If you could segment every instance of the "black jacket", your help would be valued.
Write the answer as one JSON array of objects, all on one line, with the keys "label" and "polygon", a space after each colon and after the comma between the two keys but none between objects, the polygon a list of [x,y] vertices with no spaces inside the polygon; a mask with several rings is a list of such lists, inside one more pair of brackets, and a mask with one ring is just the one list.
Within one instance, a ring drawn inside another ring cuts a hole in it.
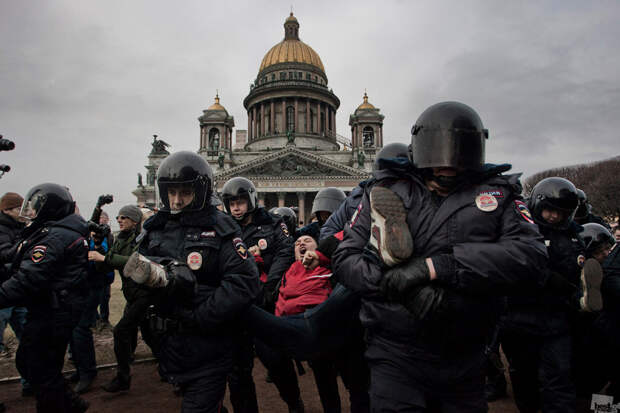
[{"label": "black jacket", "polygon": [[[444,288],[445,294],[441,323],[434,326],[427,326],[413,319],[402,305],[386,301],[379,288],[383,272],[375,260],[363,253],[370,235],[370,222],[369,187],[363,197],[360,211],[354,223],[345,230],[344,240],[334,254],[333,267],[344,285],[363,294],[360,318],[369,331],[370,341],[375,338],[392,343],[410,353],[443,356],[483,351],[489,330],[496,324],[499,297],[522,285],[538,286],[543,283],[539,269],[544,267],[546,259],[544,244],[535,224],[521,214],[518,175],[503,176],[498,173],[510,168],[487,166],[486,172],[471,178],[473,183],[454,191],[440,202],[426,187],[422,178],[414,171],[397,174],[388,170],[377,172],[375,184],[387,186],[401,197],[408,211],[407,221],[413,238],[414,256],[432,257],[438,277],[434,283]],[[494,211],[484,212],[477,208],[475,200],[478,194],[492,193],[499,204]]]},{"label": "black jacket", "polygon": [[617,244],[603,264],[604,275],[601,287],[601,291],[603,300],[603,309],[597,321],[598,328],[611,340],[615,343],[616,349],[620,346],[620,317],[620,246]]},{"label": "black jacket", "polygon": [[88,294],[88,244],[86,239],[88,232],[86,221],[78,215],[72,214],[58,221],[47,222],[44,226],[33,230],[28,229],[24,232],[25,240],[14,261],[12,277],[0,285],[0,308],[11,306],[27,306],[30,313],[40,311],[45,312],[52,308],[65,301],[70,301],[76,297],[82,298]]},{"label": "black jacket", "polygon": [[364,193],[364,190],[369,181],[363,181],[355,188],[354,188],[337,210],[333,213],[330,216],[323,226],[320,229],[320,238],[321,240],[327,237],[335,234],[343,230],[346,223],[350,220],[359,204]]},{"label": "black jacket", "polygon": [[194,330],[174,332],[165,337],[161,343],[161,368],[173,382],[183,382],[202,375],[208,368],[208,364],[231,353],[235,332],[240,328],[236,318],[253,302],[259,290],[258,270],[251,255],[242,241],[239,229],[232,218],[211,206],[207,211],[181,214],[177,216],[160,211],[144,223],[145,235],[140,243],[139,252],[152,259],[162,263],[171,259],[187,263],[190,255],[196,259],[199,253],[201,266],[193,271],[198,283],[198,292],[193,300],[179,301],[171,297],[165,297],[156,311],[163,317],[180,320],[188,325],[196,326]]},{"label": "black jacket", "polygon": [[0,212],[0,282],[6,280],[10,275],[9,268],[15,255],[21,232],[25,226],[24,224],[15,220],[2,212]]},{"label": "black jacket", "polygon": [[264,261],[264,267],[267,274],[267,281],[264,286],[269,292],[273,292],[281,279],[294,261],[294,240],[292,234],[289,234],[288,230],[283,220],[268,213],[264,208],[260,207],[253,211],[252,222],[247,225],[241,227],[242,235],[243,240],[248,247],[265,245],[265,249],[261,249],[260,253]]},{"label": "black jacket", "polygon": [[584,229],[573,221],[568,229],[561,230],[541,225],[539,229],[544,238],[549,258],[547,265],[539,270],[547,280],[554,276],[561,277],[573,286],[573,290],[562,291],[551,287],[530,291],[526,294],[515,295],[508,298],[507,312],[503,317],[502,323],[504,328],[544,336],[568,333],[570,327],[572,295],[576,293],[580,280],[581,266],[579,262],[584,253],[584,245],[579,233]]}]

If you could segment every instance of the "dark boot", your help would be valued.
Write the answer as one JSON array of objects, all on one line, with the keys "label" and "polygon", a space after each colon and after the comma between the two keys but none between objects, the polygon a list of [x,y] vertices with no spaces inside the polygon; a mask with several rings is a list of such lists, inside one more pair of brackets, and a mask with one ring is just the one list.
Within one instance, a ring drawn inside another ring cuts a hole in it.
[{"label": "dark boot", "polygon": [[101,387],[107,392],[114,393],[129,390],[130,387],[131,377],[126,379],[118,375],[107,384]]}]

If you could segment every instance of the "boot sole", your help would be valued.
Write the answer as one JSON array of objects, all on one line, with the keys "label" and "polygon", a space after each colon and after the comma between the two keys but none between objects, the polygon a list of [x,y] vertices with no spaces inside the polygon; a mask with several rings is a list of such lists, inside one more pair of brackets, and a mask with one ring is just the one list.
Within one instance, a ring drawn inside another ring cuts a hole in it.
[{"label": "boot sole", "polygon": [[413,241],[406,220],[407,216],[407,212],[402,201],[398,195],[389,189],[377,186],[372,189],[370,195],[371,213],[373,220],[371,231],[371,235],[377,240],[377,248],[381,257],[385,263],[392,266],[404,261],[410,257],[413,252]]},{"label": "boot sole", "polygon": [[[124,268],[124,272],[126,276],[130,276],[130,274],[136,275],[140,275],[140,279],[142,280],[141,284],[147,281],[150,277],[150,266],[149,262],[144,261],[140,259],[140,255],[138,252],[134,252],[129,258]],[[135,282],[135,277],[132,277],[134,280]]]},{"label": "boot sole", "polygon": [[600,263],[591,257],[585,263],[581,273],[581,279],[583,290],[583,296],[580,301],[584,310],[588,311],[600,311],[602,308],[602,298],[600,290],[603,277],[603,272]]}]

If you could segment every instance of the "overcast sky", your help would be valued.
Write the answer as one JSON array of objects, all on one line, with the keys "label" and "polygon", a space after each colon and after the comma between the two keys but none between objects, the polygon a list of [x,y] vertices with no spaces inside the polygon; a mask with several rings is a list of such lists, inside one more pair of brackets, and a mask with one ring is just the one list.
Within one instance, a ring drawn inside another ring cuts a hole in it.
[{"label": "overcast sky", "polygon": [[84,215],[89,216],[99,193],[113,193],[117,201],[106,209],[114,216],[122,205],[136,201],[131,192],[137,186],[137,172],[144,174],[153,133],[172,145],[172,151],[199,149],[198,117],[213,101],[216,89],[239,129],[247,129],[247,117],[242,104],[266,51],[283,39],[283,23],[292,6],[300,25],[300,38],[320,55],[332,89],[342,102],[337,115],[338,134],[350,137],[347,118],[361,102],[366,88],[371,102],[385,114],[384,129],[385,143],[409,140],[411,126],[426,107],[443,100],[460,100],[476,109],[490,133],[487,149],[487,162],[508,162],[526,176],[551,167],[599,160],[620,154],[620,1],[548,1],[542,2],[472,1],[217,1],[26,1],[0,0],[0,133],[16,142],[16,150],[0,153],[0,163],[10,165],[13,169],[0,180],[0,190],[24,193],[35,184],[50,181],[69,186]]}]

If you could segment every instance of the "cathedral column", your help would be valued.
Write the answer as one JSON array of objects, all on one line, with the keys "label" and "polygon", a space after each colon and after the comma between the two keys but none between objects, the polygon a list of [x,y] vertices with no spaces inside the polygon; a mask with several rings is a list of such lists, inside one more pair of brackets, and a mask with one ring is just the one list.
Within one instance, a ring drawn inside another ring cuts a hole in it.
[{"label": "cathedral column", "polygon": [[257,192],[257,194],[258,202],[259,206],[264,207],[265,205],[265,193],[259,192]]},{"label": "cathedral column", "polygon": [[295,119],[294,117],[295,132],[297,132],[299,131],[298,124],[298,100],[296,97],[294,100],[294,107]]},{"label": "cathedral column", "polygon": [[274,100],[271,100],[270,105],[270,134],[273,135],[275,130],[274,126],[275,124],[275,105]]},{"label": "cathedral column", "polygon": [[320,106],[320,102],[317,102],[316,107],[316,117],[317,123],[316,130],[318,135],[320,135],[320,111],[321,107]]},{"label": "cathedral column", "polygon": [[284,135],[287,131],[286,112],[286,100],[284,97],[282,100],[282,129],[281,133],[284,133]]},{"label": "cathedral column", "polygon": [[248,119],[247,136],[248,142],[250,142],[251,136],[251,114],[249,110],[248,109],[247,117],[248,115]]},{"label": "cathedral column", "polygon": [[298,216],[298,224],[303,222],[304,226],[306,224],[305,221],[305,192],[297,192],[298,200],[298,209],[299,207]]},{"label": "cathedral column", "polygon": [[286,193],[284,192],[279,192],[277,193],[278,199],[278,207],[284,207],[285,205],[285,199]]},{"label": "cathedral column", "polygon": [[335,113],[334,109],[330,107],[330,119],[332,137],[335,139],[336,137],[335,118]]},{"label": "cathedral column", "polygon": [[261,137],[265,135],[265,115],[264,102],[261,102],[260,107],[260,117],[261,123],[260,121],[261,129],[259,133]]},{"label": "cathedral column", "polygon": [[308,97],[306,100],[306,128],[305,133],[310,133],[311,129],[310,120],[311,122],[310,113],[310,100]]},{"label": "cathedral column", "polygon": [[254,105],[252,109],[252,126],[251,137],[253,141],[256,137],[256,105]]}]

